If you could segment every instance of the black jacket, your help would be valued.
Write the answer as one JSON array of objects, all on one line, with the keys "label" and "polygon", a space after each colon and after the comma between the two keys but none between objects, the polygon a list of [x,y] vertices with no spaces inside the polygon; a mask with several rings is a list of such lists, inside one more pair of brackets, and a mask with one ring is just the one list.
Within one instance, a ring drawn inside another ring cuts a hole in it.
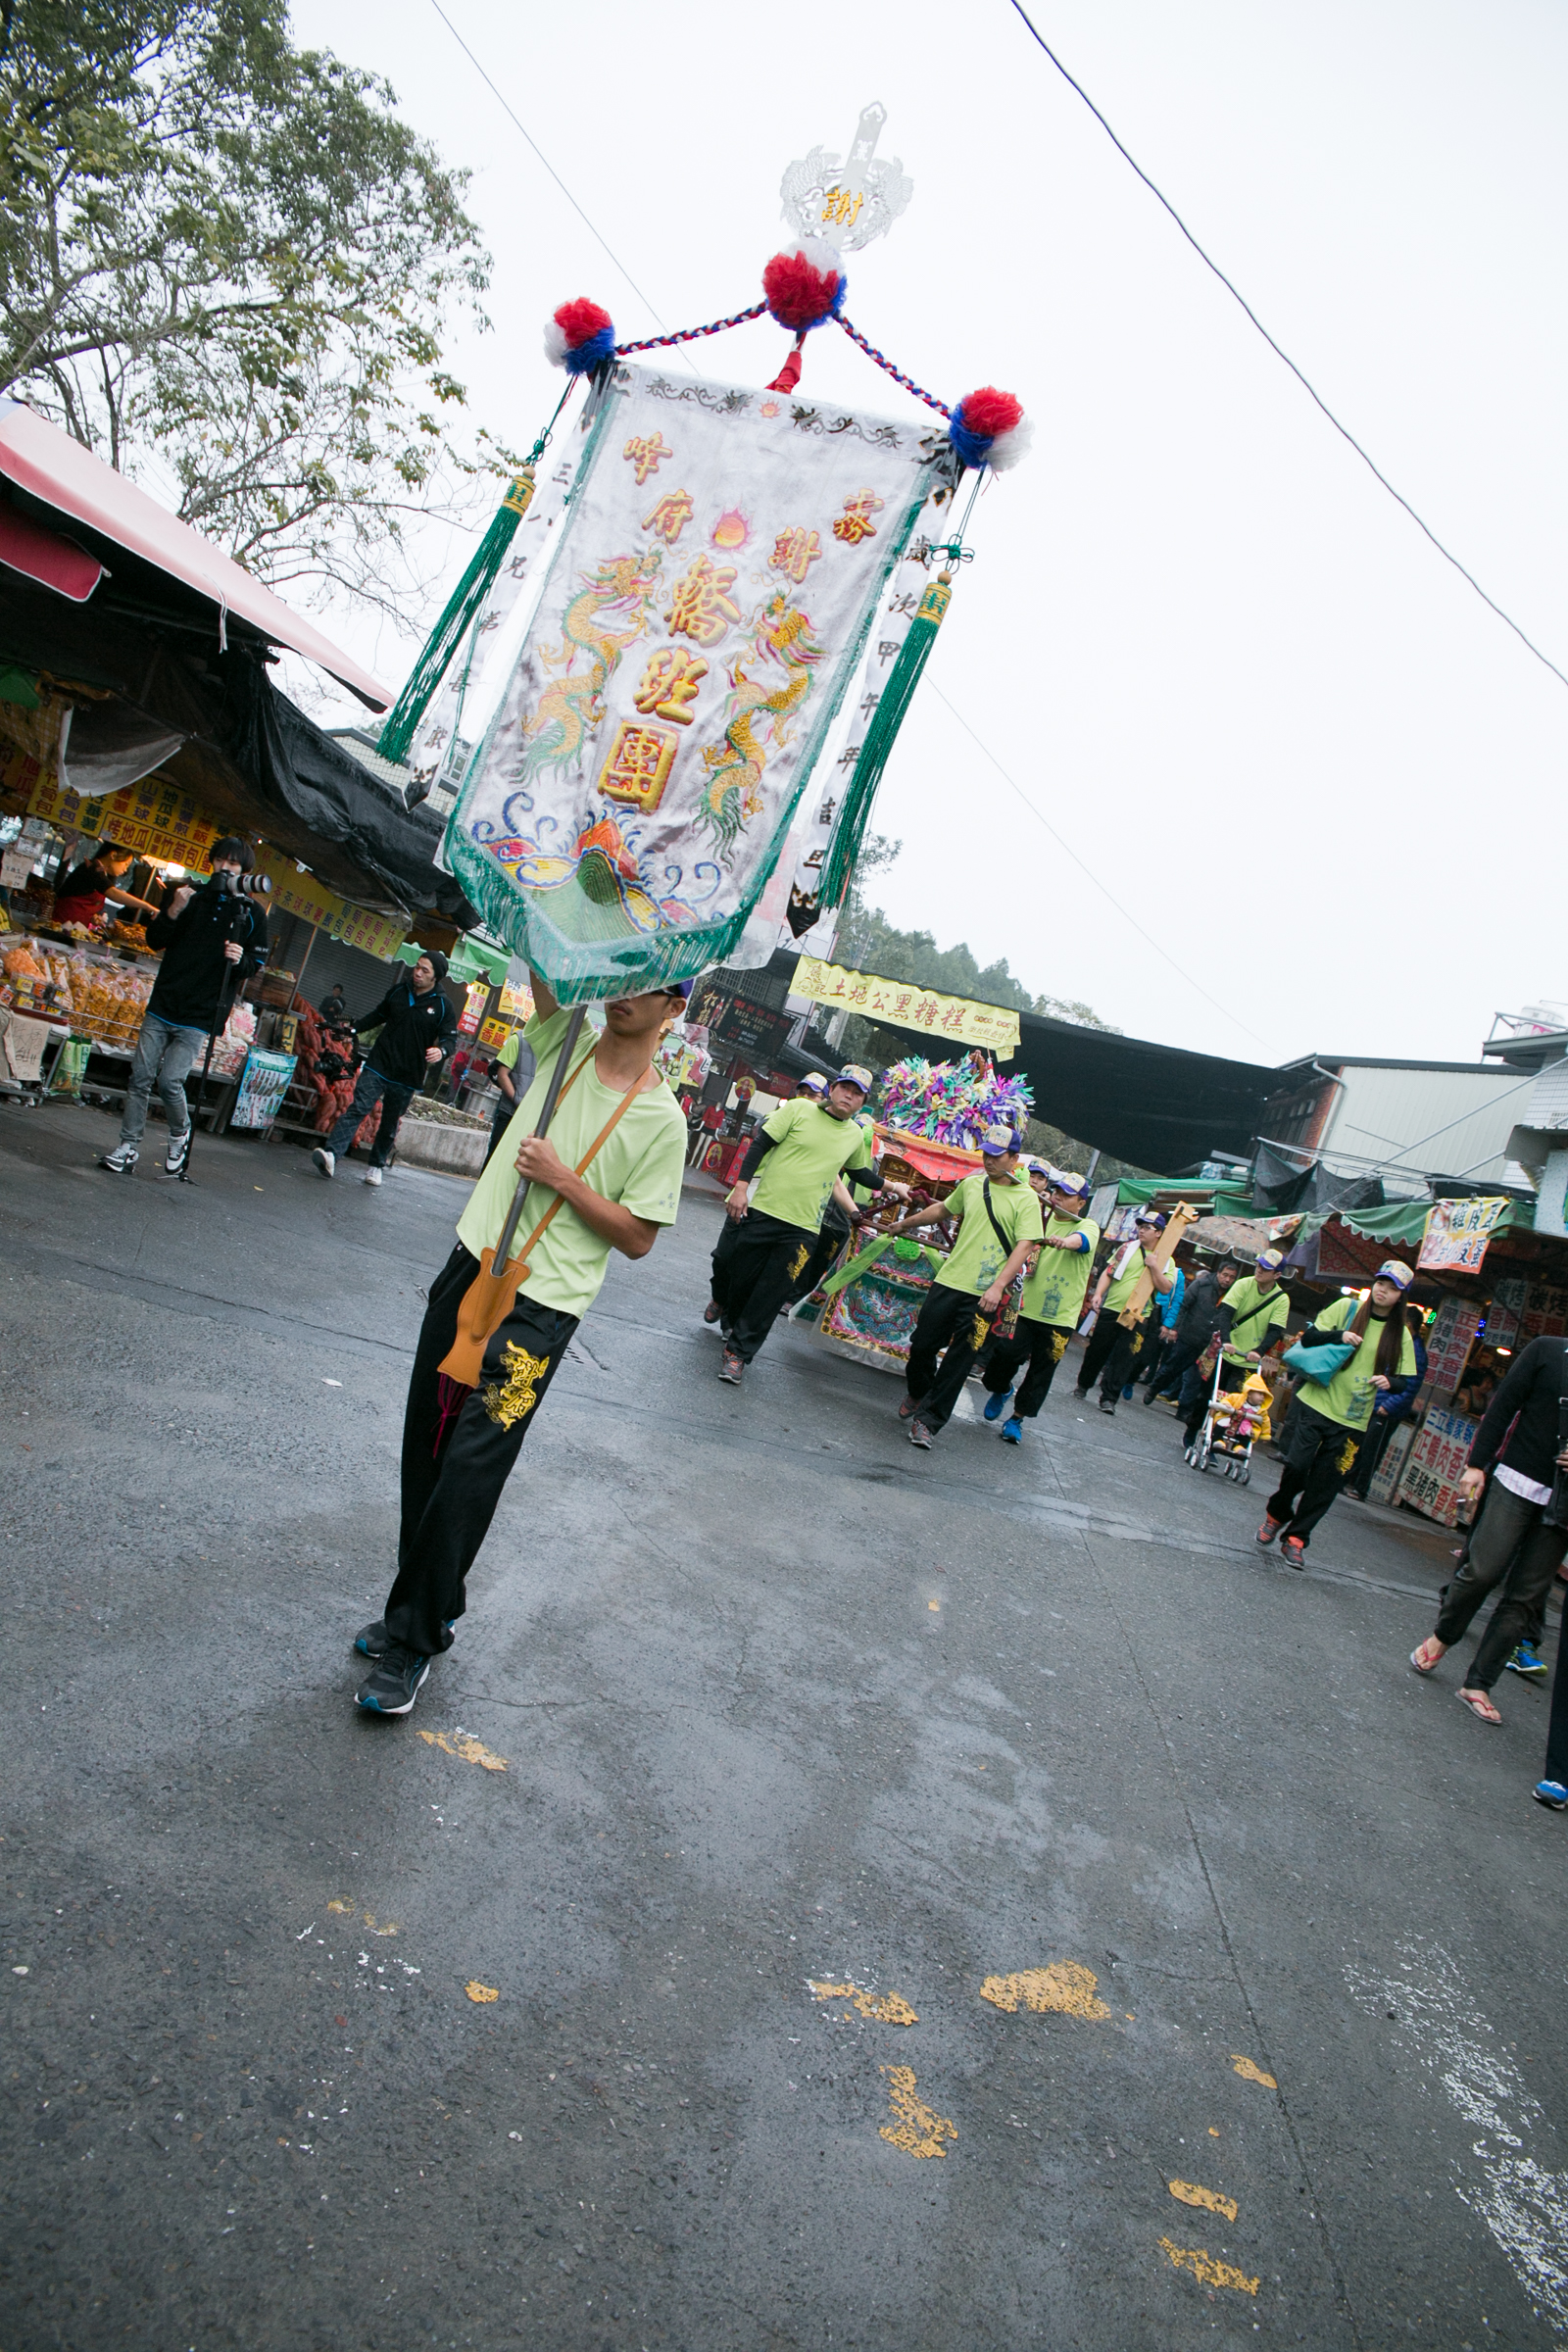
[{"label": "black jacket", "polygon": [[1174,1336],[1177,1346],[1193,1348],[1200,1353],[1218,1328],[1218,1310],[1222,1295],[1214,1272],[1206,1270],[1198,1274],[1191,1283],[1177,1316]]},{"label": "black jacket", "polygon": [[265,913],[249,899],[219,891],[211,882],[199,888],[176,917],[164,910],[147,922],[147,944],[163,953],[163,960],[147,1006],[150,1013],[172,1024],[212,1030],[231,969],[223,952],[226,937],[235,937],[242,948],[234,991],[266,963],[268,934]]},{"label": "black jacket", "polygon": [[[1495,1457],[1526,1478],[1548,1489],[1553,1485],[1559,1442],[1559,1401],[1568,1390],[1568,1342],[1559,1336],[1535,1338],[1516,1355],[1487,1408],[1469,1451],[1471,1467],[1489,1467]],[[1503,1441],[1516,1414],[1518,1423]]]},{"label": "black jacket", "polygon": [[394,1083],[417,1087],[439,1066],[426,1061],[427,1048],[439,1047],[443,1060],[450,1055],[457,1038],[456,1019],[450,1003],[438,985],[422,996],[416,996],[407,976],[393,984],[379,1004],[354,1025],[356,1032],[379,1028],[380,1034],[367,1055],[368,1066]]}]

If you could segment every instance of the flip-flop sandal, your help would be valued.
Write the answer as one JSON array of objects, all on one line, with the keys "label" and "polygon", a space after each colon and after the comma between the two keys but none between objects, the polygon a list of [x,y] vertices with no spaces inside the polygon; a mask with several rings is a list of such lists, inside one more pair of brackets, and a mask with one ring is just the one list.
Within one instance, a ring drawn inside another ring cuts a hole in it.
[{"label": "flip-flop sandal", "polygon": [[1442,1661],[1442,1656],[1423,1664],[1420,1651],[1425,1646],[1424,1642],[1409,1654],[1409,1663],[1419,1675],[1427,1676],[1433,1673]]},{"label": "flip-flop sandal", "polygon": [[1488,1694],[1460,1690],[1456,1694],[1460,1699],[1480,1721],[1494,1727],[1500,1726],[1503,1719]]}]

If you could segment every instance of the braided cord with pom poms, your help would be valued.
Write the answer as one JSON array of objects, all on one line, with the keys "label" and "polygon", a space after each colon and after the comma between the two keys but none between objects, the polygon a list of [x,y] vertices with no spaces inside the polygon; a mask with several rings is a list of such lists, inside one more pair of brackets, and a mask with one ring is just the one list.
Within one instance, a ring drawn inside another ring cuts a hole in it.
[{"label": "braided cord with pom poms", "polygon": [[898,383],[945,417],[951,417],[951,410],[901,370],[846,318],[839,315],[837,322],[863,352]]},{"label": "braided cord with pom poms", "polygon": [[641,352],[674,346],[712,335],[749,321],[765,314],[768,305],[764,301],[739,314],[693,329],[679,331],[617,347],[615,357],[622,358]]}]

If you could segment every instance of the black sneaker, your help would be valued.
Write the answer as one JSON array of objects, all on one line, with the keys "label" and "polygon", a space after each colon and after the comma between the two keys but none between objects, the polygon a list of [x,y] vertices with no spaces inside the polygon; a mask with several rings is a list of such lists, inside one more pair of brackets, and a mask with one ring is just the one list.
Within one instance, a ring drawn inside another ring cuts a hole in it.
[{"label": "black sneaker", "polygon": [[[368,1658],[379,1659],[394,1645],[383,1619],[377,1620],[362,1629],[355,1639],[353,1646],[357,1653]],[[457,1620],[445,1622],[443,1631],[450,1637]]]},{"label": "black sneaker", "polygon": [[1106,1399],[1102,1395],[1099,1404],[1099,1409],[1103,1413],[1114,1416],[1116,1409],[1115,1401]]},{"label": "black sneaker", "polygon": [[356,1693],[356,1703],[361,1709],[390,1716],[402,1716],[412,1711],[419,1690],[429,1671],[430,1660],[427,1656],[394,1642],[381,1654],[374,1671]]}]

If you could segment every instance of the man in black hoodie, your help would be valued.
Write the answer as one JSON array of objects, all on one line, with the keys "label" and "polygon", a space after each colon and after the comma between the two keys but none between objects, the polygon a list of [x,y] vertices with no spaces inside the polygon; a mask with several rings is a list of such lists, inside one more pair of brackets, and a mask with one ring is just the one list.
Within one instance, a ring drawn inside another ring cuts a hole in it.
[{"label": "man in black hoodie", "polygon": [[190,1120],[183,1082],[218,1022],[226,992],[264,966],[267,951],[267,915],[249,899],[231,892],[227,881],[253,865],[251,845],[236,837],[225,837],[213,846],[209,882],[179,887],[147,925],[148,944],[164,954],[134,1053],[119,1143],[99,1163],[112,1173],[130,1174],[136,1166],[152,1087],[157,1084],[170,1128],[165,1173],[178,1177],[189,1153]]},{"label": "man in black hoodie", "polygon": [[447,958],[438,951],[425,948],[410,973],[396,981],[376,1006],[354,1026],[356,1032],[379,1029],[360,1076],[351,1104],[334,1125],[324,1146],[312,1152],[313,1160],[323,1177],[332,1178],[337,1158],[349,1149],[357,1129],[379,1102],[381,1113],[364,1182],[379,1187],[402,1116],[418,1086],[449,1056],[456,1039],[456,1021],[450,1002],[439,986],[447,971]]}]

